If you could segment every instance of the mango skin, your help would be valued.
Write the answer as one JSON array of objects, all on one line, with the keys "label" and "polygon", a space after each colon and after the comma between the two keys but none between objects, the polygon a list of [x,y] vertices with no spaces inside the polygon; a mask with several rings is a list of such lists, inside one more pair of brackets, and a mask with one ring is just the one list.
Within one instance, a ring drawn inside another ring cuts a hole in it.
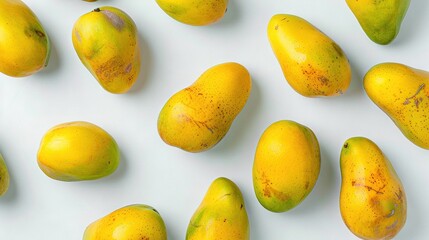
[{"label": "mango skin", "polygon": [[217,65],[210,68],[206,71],[190,86],[174,94],[166,103],[160,112],[158,120],[158,132],[163,141],[170,145],[177,147],[190,152],[199,152],[208,150],[217,144],[227,133],[233,121],[245,105],[250,94],[251,88],[251,78],[249,73],[246,68],[237,63],[230,62]]},{"label": "mango skin", "polygon": [[290,120],[281,120],[270,125],[263,133],[257,145],[252,172],[254,190],[257,198],[261,205],[268,210],[274,212],[285,212],[297,206],[309,195],[317,181],[319,175],[321,158],[320,155],[320,149],[318,141],[312,130],[305,126]]},{"label": "mango skin", "polygon": [[368,139],[363,137],[355,137],[347,140],[344,144],[341,152],[340,161],[341,176],[340,209],[343,220],[352,233],[362,239],[369,239],[373,240],[382,239],[391,239],[400,231],[406,222],[407,208],[407,204],[405,192],[401,182],[389,160],[375,143]]},{"label": "mango skin", "polygon": [[250,227],[243,197],[239,188],[234,182],[224,177],[220,177],[213,181],[208,190],[201,203],[193,215],[188,226],[186,234],[186,240],[246,240],[250,239]]},{"label": "mango skin", "polygon": [[116,94],[125,93],[130,90],[137,79],[140,72],[141,64],[141,57],[137,29],[135,24],[131,17],[121,10],[113,7],[106,6],[98,8],[81,16],[75,23],[72,32],[72,39],[73,45],[78,56],[81,61],[106,91]]},{"label": "mango skin", "polygon": [[34,13],[25,3],[20,0],[1,0],[0,5],[0,72],[12,77],[23,77],[31,75],[41,70],[47,66],[50,53],[50,43],[49,38],[37,16]]},{"label": "mango skin", "polygon": [[9,187],[10,179],[9,173],[6,164],[2,155],[0,153],[0,197],[4,195],[7,191]]},{"label": "mango skin", "polygon": [[391,118],[396,125],[407,138],[416,145],[425,149],[429,149],[429,130],[427,126],[429,126],[429,72],[417,69],[398,63],[383,63],[373,66],[366,74],[363,81],[364,88],[369,98],[382,110]]},{"label": "mango skin", "polygon": [[286,79],[292,88],[298,93],[307,97],[334,96],[342,94],[346,92],[351,82],[351,68],[346,55],[340,47],[330,38],[319,30],[309,22],[297,16],[286,14],[278,14],[273,16],[270,20],[267,28],[268,38],[273,51],[280,65]]},{"label": "mango skin", "polygon": [[98,179],[109,175],[115,171],[120,161],[120,155],[117,143],[108,133],[101,128],[91,123],[79,121],[60,124],[50,129],[43,137],[41,141],[37,156],[38,164],[42,171],[51,178],[62,181],[77,181]]},{"label": "mango skin", "polygon": [[217,22],[221,20],[226,12],[229,0],[156,0],[157,3],[162,10],[168,15],[174,19],[182,23],[195,26],[203,26],[212,24]]},{"label": "mango skin", "polygon": [[155,209],[150,206],[141,204],[135,204],[120,208],[92,223],[87,227],[84,233],[83,240],[135,240],[139,239],[162,240],[167,240],[167,233],[165,224],[159,213]]},{"label": "mango skin", "polygon": [[410,0],[380,0],[376,1],[372,0],[346,0],[347,4],[357,19],[363,30],[370,39],[377,44],[386,45],[393,41],[399,33],[401,25],[410,4]]}]

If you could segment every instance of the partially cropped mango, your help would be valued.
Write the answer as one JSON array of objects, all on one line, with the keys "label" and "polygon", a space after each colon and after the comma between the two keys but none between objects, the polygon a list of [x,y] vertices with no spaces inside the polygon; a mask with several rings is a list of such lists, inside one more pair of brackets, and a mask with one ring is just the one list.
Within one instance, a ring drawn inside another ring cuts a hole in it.
[{"label": "partially cropped mango", "polygon": [[347,140],[342,147],[340,161],[341,175],[342,179],[340,197],[340,209],[343,220],[351,232],[362,239],[373,240],[379,240],[392,239],[402,228],[406,222],[407,210],[407,204],[405,192],[401,182],[391,163],[381,150],[375,143],[368,139],[363,137],[355,137]]},{"label": "partially cropped mango", "polygon": [[261,205],[268,210],[275,212],[285,212],[297,206],[309,195],[317,181],[320,170],[320,150],[317,138],[310,128],[290,120],[282,120],[272,124],[264,131],[258,143],[256,150],[253,167],[253,185],[256,196]]},{"label": "partially cropped mango", "polygon": [[25,3],[20,0],[2,0],[0,3],[0,72],[13,77],[24,77],[35,73],[47,66],[50,52],[50,42],[48,36],[41,23],[35,14]]},{"label": "partially cropped mango", "polygon": [[417,69],[398,63],[382,63],[372,67],[366,74],[363,81],[365,90],[370,99],[387,114],[406,137],[412,142],[418,146],[425,149],[429,149],[429,72]]},{"label": "partially cropped mango", "polygon": [[198,26],[202,26],[212,24],[222,19],[227,10],[228,0],[156,0],[161,9],[167,14],[174,19],[180,22],[190,25]]},{"label": "partially cropped mango", "polygon": [[155,209],[150,206],[141,204],[136,204],[123,207],[105,216],[90,224],[86,229],[84,233],[83,240],[167,240],[167,233],[165,224],[159,213]]},{"label": "partially cropped mango", "polygon": [[268,38],[274,53],[280,65],[286,79],[292,88],[300,94],[307,97],[328,96],[335,96],[345,93],[349,86],[351,81],[351,68],[347,57],[341,48],[330,38],[319,30],[309,22],[297,16],[286,14],[278,14],[273,16],[269,22],[267,30],[268,34]]},{"label": "partially cropped mango", "polygon": [[160,112],[158,120],[158,131],[163,141],[170,145],[177,147],[190,152],[199,152],[207,150],[216,145],[227,133],[233,121],[245,105],[250,94],[251,88],[251,78],[249,73],[246,68],[237,63],[230,62],[217,65],[212,67],[206,71],[190,86],[174,94],[166,103]]},{"label": "partially cropped mango", "polygon": [[102,87],[109,92],[118,94],[129,91],[137,79],[140,73],[141,57],[137,29],[135,24],[131,17],[121,10],[113,7],[101,7],[85,14],[78,19],[73,27],[72,36],[73,45],[79,58],[84,65],[97,80]]},{"label": "partially cropped mango", "polygon": [[10,179],[8,169],[4,160],[1,154],[0,155],[0,197],[6,193],[9,187]]},{"label": "partially cropped mango", "polygon": [[247,214],[243,197],[239,188],[235,183],[228,179],[223,177],[220,177],[213,181],[208,190],[201,203],[193,215],[188,226],[186,234],[186,240],[246,240],[250,239],[250,230],[248,216]]},{"label": "partially cropped mango", "polygon": [[363,30],[370,39],[376,43],[384,45],[393,41],[399,33],[401,25],[410,4],[410,0],[376,0],[378,1],[370,0],[346,0],[349,7],[357,19]]},{"label": "partially cropped mango", "polygon": [[120,161],[120,155],[117,143],[108,133],[101,128],[91,123],[79,121],[60,124],[50,129],[43,137],[41,141],[37,156],[38,164],[42,171],[48,176],[54,179],[64,181],[72,181],[91,180],[101,178],[109,175],[115,171]]}]

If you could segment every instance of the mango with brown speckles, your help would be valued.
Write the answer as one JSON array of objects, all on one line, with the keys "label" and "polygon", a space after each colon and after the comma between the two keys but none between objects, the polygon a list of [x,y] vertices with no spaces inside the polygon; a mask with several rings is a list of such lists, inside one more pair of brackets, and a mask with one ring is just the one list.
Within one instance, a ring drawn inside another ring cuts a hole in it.
[{"label": "mango with brown speckles", "polygon": [[231,180],[224,177],[220,177],[213,181],[208,190],[201,203],[193,215],[188,226],[186,234],[186,240],[246,240],[250,239],[250,230],[249,221],[243,197],[239,187],[233,182]]},{"label": "mango with brown speckles", "polygon": [[0,155],[0,197],[4,195],[7,191],[9,187],[10,179],[8,169],[4,160],[1,154]]},{"label": "mango with brown speckles", "polygon": [[370,99],[393,120],[396,125],[409,140],[418,146],[425,149],[429,149],[429,72],[417,69],[398,63],[382,63],[372,67],[366,74],[363,81],[365,90]]},{"label": "mango with brown speckles", "polygon": [[273,16],[269,22],[267,30],[268,34],[268,38],[274,53],[280,65],[286,79],[292,88],[300,94],[307,97],[328,96],[334,96],[342,94],[346,92],[351,82],[351,68],[346,55],[340,47],[330,38],[310,23],[300,17],[288,14],[278,14]]},{"label": "mango with brown speckles", "polygon": [[320,150],[317,138],[311,129],[294,121],[286,120],[281,120],[270,125],[263,133],[257,145],[253,167],[253,184],[255,193],[258,200],[263,207],[270,211],[277,212],[285,212],[297,206],[309,195],[317,181],[320,170]]},{"label": "mango with brown speckles", "polygon": [[190,25],[199,26],[203,26],[215,23],[221,20],[226,13],[229,0],[156,0],[157,3],[162,10],[172,18],[182,23]]},{"label": "mango with brown speckles", "polygon": [[173,95],[166,103],[159,114],[158,123],[158,132],[163,141],[170,145],[177,147],[190,152],[199,152],[207,150],[213,147],[225,136],[234,120],[245,105],[250,94],[251,88],[251,78],[247,69],[243,66],[237,63],[230,62],[214,66],[205,71],[193,84]]},{"label": "mango with brown speckles", "polygon": [[137,29],[135,24],[131,17],[121,10],[113,7],[101,7],[83,15],[75,22],[72,33],[72,37],[73,45],[79,58],[84,65],[97,80],[102,87],[109,92],[118,94],[129,91],[137,79],[140,72],[141,58]]},{"label": "mango with brown speckles", "polygon": [[163,240],[167,240],[167,233],[165,224],[159,213],[155,209],[150,206],[141,204],[134,204],[118,209],[90,224],[86,229],[84,233],[83,240]]},{"label": "mango with brown speckles", "polygon": [[400,180],[391,163],[378,146],[372,141],[363,137],[354,137],[346,140],[341,150],[340,161],[341,176],[340,207],[341,214],[344,222],[351,232],[360,238],[370,240],[392,239],[402,228],[406,222],[407,208],[407,204],[405,192]]}]

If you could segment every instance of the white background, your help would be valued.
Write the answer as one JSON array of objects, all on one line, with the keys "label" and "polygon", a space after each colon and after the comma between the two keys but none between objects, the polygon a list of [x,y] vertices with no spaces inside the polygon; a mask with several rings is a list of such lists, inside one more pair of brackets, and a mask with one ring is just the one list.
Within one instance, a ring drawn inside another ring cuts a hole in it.
[{"label": "white background", "polygon": [[[95,3],[89,3],[78,0],[25,0],[43,24],[52,42],[52,52],[49,66],[41,72],[29,77],[16,79],[0,74],[0,151],[6,160],[11,176],[11,185],[8,193],[0,199],[0,239],[67,240],[81,239],[85,228],[88,224],[118,208],[135,203],[143,203],[155,207],[161,214],[167,226],[169,239],[183,239],[190,218],[202,199],[210,183],[219,176],[225,176],[237,183],[244,195],[251,225],[251,239],[356,239],[342,221],[338,204],[340,183],[339,154],[344,140],[354,136],[365,136],[375,141],[391,161],[402,181],[408,198],[408,216],[406,224],[396,239],[427,239],[429,235],[429,190],[429,152],[416,146],[406,139],[390,119],[369,100],[362,87],[362,78],[370,67],[380,62],[393,61],[428,71],[429,35],[429,1],[413,0],[396,41],[387,46],[377,45],[368,39],[344,1],[308,0],[270,1],[252,0],[230,0],[228,11],[221,21],[211,26],[193,27],[177,22],[165,14],[154,1],[118,0],[101,0]],[[236,119],[226,137],[214,148],[206,152],[194,154],[166,145],[157,134],[157,119],[160,109],[171,95],[195,81],[201,73],[211,66],[228,61],[236,61],[246,66],[252,75],[253,87],[248,103]],[[286,213],[272,213],[264,209],[257,201],[253,191],[251,172],[255,148],[262,132],[272,123],[282,119],[290,119],[310,127],[319,139],[322,156],[321,172],[313,192],[297,207]],[[280,67],[271,50],[266,34],[266,27],[270,17],[277,13],[291,13],[305,18],[337,42],[347,54],[353,70],[352,85],[344,95],[333,98],[306,98],[294,92],[284,79]],[[136,22],[142,43],[142,72],[131,92],[121,95],[114,95],[104,91],[79,61],[71,43],[71,28],[79,16],[101,5],[116,6],[128,13]],[[108,177],[93,181],[79,182],[60,182],[49,178],[37,167],[36,156],[41,138],[50,127],[61,123],[76,120],[89,121],[103,128],[112,135],[120,146],[122,161],[116,172]]]}]

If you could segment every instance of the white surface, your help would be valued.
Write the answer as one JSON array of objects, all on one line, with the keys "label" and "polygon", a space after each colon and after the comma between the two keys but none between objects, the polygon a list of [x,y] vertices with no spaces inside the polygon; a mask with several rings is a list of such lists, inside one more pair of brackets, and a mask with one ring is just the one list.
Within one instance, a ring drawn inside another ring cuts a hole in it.
[{"label": "white surface", "polygon": [[[390,159],[403,182],[408,200],[408,220],[396,239],[427,239],[429,235],[428,174],[429,164],[428,151],[418,148],[404,137],[390,119],[369,100],[361,86],[362,77],[370,67],[380,62],[395,61],[417,68],[428,70],[429,32],[427,25],[429,21],[429,1],[417,0],[412,2],[397,39],[389,46],[381,46],[369,41],[344,1],[293,1],[231,0],[227,14],[221,22],[208,27],[194,27],[182,24],[170,18],[152,1],[120,0],[101,0],[95,3],[89,3],[78,0],[25,0],[42,22],[53,44],[50,66],[42,72],[26,78],[15,79],[0,75],[0,151],[6,160],[12,178],[9,191],[0,201],[0,239],[67,240],[81,239],[84,229],[88,224],[118,208],[133,203],[149,204],[160,212],[167,226],[169,239],[183,239],[190,218],[202,199],[210,183],[219,176],[228,177],[239,185],[244,195],[251,224],[251,238],[256,240],[301,239],[356,239],[343,223],[338,204],[340,182],[339,153],[343,143],[348,137],[365,136],[376,142]],[[247,67],[253,77],[253,88],[247,105],[235,121],[226,137],[214,148],[206,152],[193,154],[166,145],[159,137],[156,124],[159,111],[172,94],[189,85],[207,68],[226,61],[237,61]],[[268,212],[257,201],[253,191],[251,172],[255,148],[261,134],[270,123],[282,119],[291,119],[310,127],[319,139],[322,153],[322,164],[320,176],[313,191],[302,204],[289,212],[278,214]],[[271,16],[277,13],[289,13],[301,16],[315,25],[337,42],[347,54],[353,69],[353,79],[349,91],[340,97],[311,99],[302,97],[293,91],[284,78],[266,37],[266,26]],[[103,90],[79,61],[71,43],[71,30],[75,20],[83,14],[102,4],[116,6],[127,12],[137,24],[142,41],[143,66],[141,75],[131,92],[124,95],[112,95]],[[102,127],[114,137],[120,146],[122,161],[117,171],[111,176],[95,181],[66,183],[50,179],[37,167],[36,154],[42,135],[52,126],[74,120],[89,121]]]}]

